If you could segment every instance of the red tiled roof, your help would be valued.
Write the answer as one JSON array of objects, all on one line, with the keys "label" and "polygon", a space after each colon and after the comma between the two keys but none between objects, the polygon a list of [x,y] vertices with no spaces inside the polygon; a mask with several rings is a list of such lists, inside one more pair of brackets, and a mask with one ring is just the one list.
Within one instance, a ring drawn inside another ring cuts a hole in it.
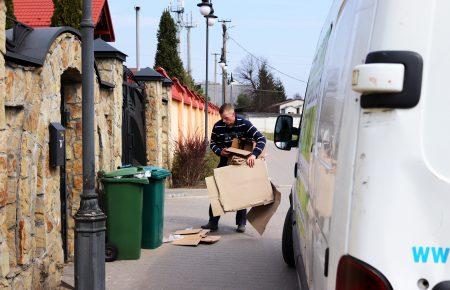
[{"label": "red tiled roof", "polygon": [[[14,13],[18,21],[26,24],[32,27],[49,27],[51,24],[51,19],[54,11],[54,7],[53,0],[13,0],[14,8]],[[99,23],[101,12],[106,0],[93,0],[93,19],[95,24]]]}]

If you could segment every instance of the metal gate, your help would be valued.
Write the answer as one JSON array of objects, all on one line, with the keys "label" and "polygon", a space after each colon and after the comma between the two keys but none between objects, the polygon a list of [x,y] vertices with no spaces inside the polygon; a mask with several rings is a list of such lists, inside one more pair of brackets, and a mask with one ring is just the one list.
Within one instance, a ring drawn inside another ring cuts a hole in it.
[{"label": "metal gate", "polygon": [[146,147],[145,128],[145,97],[143,87],[140,83],[136,81],[132,72],[128,68],[124,67],[123,88],[123,110],[122,133],[122,164],[127,165],[139,166],[140,165],[147,165]]}]

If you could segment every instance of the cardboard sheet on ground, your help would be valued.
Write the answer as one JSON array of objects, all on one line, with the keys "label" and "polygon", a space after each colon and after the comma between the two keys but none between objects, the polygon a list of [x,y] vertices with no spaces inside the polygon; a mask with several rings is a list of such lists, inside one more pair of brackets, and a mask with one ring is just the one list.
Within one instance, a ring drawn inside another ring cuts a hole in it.
[{"label": "cardboard sheet on ground", "polygon": [[[173,238],[177,238],[171,241],[173,245],[182,246],[191,246],[196,247],[199,243],[208,244],[213,244],[218,242],[222,238],[219,236],[207,236],[210,230],[204,229],[186,229],[182,230],[178,230],[173,234]],[[170,236],[169,238],[168,240],[170,240]]]},{"label": "cardboard sheet on ground", "polygon": [[201,243],[209,244],[213,244],[218,242],[221,238],[221,236],[207,236],[201,239]]},{"label": "cardboard sheet on ground", "polygon": [[184,230],[179,230],[174,233],[176,235],[186,235],[197,234],[203,231],[201,230],[203,229],[186,229]]},{"label": "cardboard sheet on ground", "polygon": [[274,197],[274,202],[270,204],[258,206],[251,209],[247,215],[247,219],[261,236],[264,232],[268,223],[278,208],[281,202],[281,194],[273,184],[271,183],[272,188]]},{"label": "cardboard sheet on ground", "polygon": [[198,234],[184,235],[183,238],[176,240],[172,242],[172,245],[187,246],[197,246],[200,242],[202,238],[201,234],[200,233],[196,233]]},{"label": "cardboard sheet on ground", "polygon": [[[214,172],[214,178],[216,186],[215,190],[211,180],[213,179],[207,178],[207,183],[208,191],[213,190],[209,194],[211,197],[217,195],[216,189],[217,189],[221,206],[222,206],[224,212],[235,211],[260,205],[268,204],[273,202],[274,197],[271,185],[269,181],[266,162],[261,160],[256,160],[253,169],[245,165],[241,166],[233,165],[215,169]],[[217,205],[216,201],[213,202]]]}]

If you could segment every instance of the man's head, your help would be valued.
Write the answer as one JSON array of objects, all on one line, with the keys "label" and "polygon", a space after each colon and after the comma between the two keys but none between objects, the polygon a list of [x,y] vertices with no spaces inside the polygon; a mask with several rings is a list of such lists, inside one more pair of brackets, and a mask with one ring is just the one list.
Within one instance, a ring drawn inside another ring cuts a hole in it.
[{"label": "man's head", "polygon": [[236,119],[233,105],[228,103],[225,103],[220,107],[219,112],[223,122],[228,126],[232,126],[235,122],[235,118]]}]

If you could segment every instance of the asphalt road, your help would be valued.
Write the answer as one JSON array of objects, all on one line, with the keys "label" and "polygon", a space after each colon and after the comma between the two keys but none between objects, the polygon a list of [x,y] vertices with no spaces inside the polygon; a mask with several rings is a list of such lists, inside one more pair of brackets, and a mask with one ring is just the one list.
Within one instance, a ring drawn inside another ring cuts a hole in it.
[{"label": "asphalt road", "polygon": [[[285,215],[289,206],[288,196],[293,179],[293,170],[296,153],[279,151],[274,148],[273,143],[269,143],[267,160],[271,179],[279,188],[283,195],[280,207],[268,225],[266,231],[262,237],[248,224],[246,234],[235,233],[234,213],[228,213],[221,219],[219,230],[216,234],[223,237],[216,245],[200,245],[196,247],[182,247],[166,244],[155,250],[142,250],[141,260],[131,261],[118,261],[106,264],[106,279],[107,289],[115,290],[130,289],[297,289],[297,278],[295,270],[288,268],[282,259],[281,246],[282,229]],[[204,191],[189,191],[189,194],[175,194],[167,195],[165,206],[165,237],[176,230],[191,227],[198,227],[207,222],[209,203]],[[72,269],[67,266],[65,280],[70,281]]]}]

